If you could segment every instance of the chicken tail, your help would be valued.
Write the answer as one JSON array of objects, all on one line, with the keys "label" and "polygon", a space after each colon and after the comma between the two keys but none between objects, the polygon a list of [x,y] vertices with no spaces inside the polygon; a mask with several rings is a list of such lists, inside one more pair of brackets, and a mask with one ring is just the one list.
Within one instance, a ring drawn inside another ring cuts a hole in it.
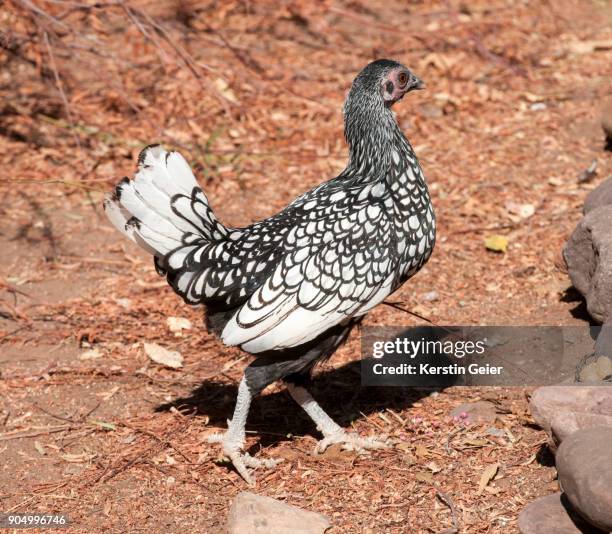
[{"label": "chicken tail", "polygon": [[194,256],[206,246],[227,236],[228,230],[215,217],[210,207],[206,196],[198,185],[194,175],[184,158],[177,152],[168,152],[158,145],[152,145],[145,148],[138,157],[138,170],[133,180],[125,178],[116,186],[114,193],[105,197],[104,208],[109,219],[118,230],[155,257],[155,264],[160,274],[167,274],[170,283],[186,300],[191,301],[184,293],[185,286],[194,272],[190,267],[194,262]]}]

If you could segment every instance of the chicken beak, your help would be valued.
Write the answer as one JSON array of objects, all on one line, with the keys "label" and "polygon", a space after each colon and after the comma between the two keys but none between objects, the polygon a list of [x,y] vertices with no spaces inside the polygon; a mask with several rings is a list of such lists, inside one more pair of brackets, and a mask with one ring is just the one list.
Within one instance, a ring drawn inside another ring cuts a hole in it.
[{"label": "chicken beak", "polygon": [[416,90],[421,90],[426,88],[425,82],[419,78],[415,76],[413,81],[411,85],[411,89]]}]

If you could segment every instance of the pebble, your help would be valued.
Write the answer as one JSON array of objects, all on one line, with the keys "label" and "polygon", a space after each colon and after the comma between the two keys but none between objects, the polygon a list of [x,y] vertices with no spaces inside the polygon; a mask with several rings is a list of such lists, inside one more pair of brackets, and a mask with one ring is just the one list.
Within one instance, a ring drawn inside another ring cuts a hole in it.
[{"label": "pebble", "polygon": [[548,106],[544,103],[540,103],[542,102],[538,103],[534,103],[530,105],[530,110],[533,111],[541,111],[546,109],[547,107]]},{"label": "pebble", "polygon": [[599,427],[581,430],[572,434],[562,441],[556,455],[556,462],[559,482],[571,505],[590,523],[607,532],[612,531],[612,428]]},{"label": "pebble", "polygon": [[439,299],[439,295],[437,291],[436,292],[435,290],[424,293],[422,297],[424,301],[429,302],[435,301]]},{"label": "pebble", "polygon": [[99,350],[95,349],[92,349],[85,351],[78,356],[78,359],[82,361],[90,360],[94,359],[98,359],[102,357],[102,355]]}]

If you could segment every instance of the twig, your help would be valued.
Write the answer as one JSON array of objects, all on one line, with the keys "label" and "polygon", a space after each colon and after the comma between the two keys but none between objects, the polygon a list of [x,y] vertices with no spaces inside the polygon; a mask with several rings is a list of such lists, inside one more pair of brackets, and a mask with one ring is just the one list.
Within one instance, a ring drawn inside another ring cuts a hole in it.
[{"label": "twig", "polygon": [[[216,96],[224,108],[225,113],[229,116],[230,112],[227,99],[211,84],[204,78],[196,68],[199,64],[193,58],[186,50],[174,41],[164,26],[155,21],[146,11],[131,7],[129,8],[134,16],[137,14],[147,21],[147,22],[171,47],[202,86],[207,89],[212,91]],[[120,4],[124,7],[124,1],[120,0]]]},{"label": "twig", "polygon": [[452,517],[452,522],[453,526],[438,533],[439,534],[457,534],[459,531],[459,525],[455,506],[452,500],[449,495],[436,489],[436,495],[438,499],[450,509]]},{"label": "twig", "polygon": [[129,263],[127,260],[101,259],[103,258],[85,258],[80,256],[72,255],[62,255],[61,258],[67,258],[65,259],[75,260],[80,263],[102,264],[113,265],[125,265]]},{"label": "twig", "polygon": [[43,34],[45,43],[50,59],[51,67],[53,72],[57,87],[64,105],[69,123],[73,129],[72,132],[78,149],[81,150],[81,146],[80,139],[76,130],[74,130],[74,124],[75,124],[69,102],[63,88],[63,86],[56,63],[50,42],[48,36],[48,34],[45,30]]},{"label": "twig", "polygon": [[446,450],[448,454],[452,454],[453,450],[454,450],[451,446],[450,444],[453,437],[462,431],[463,431],[463,428],[460,428],[456,429],[448,435],[445,444],[445,450]]},{"label": "twig", "polygon": [[474,233],[486,231],[494,231],[506,229],[513,229],[517,227],[521,223],[510,223],[508,224],[498,225],[487,227],[476,227],[463,230],[459,230],[451,233],[451,235],[461,235],[469,233]]},{"label": "twig", "polygon": [[141,23],[132,11],[133,10],[122,1],[121,0],[120,4],[126,14],[143,36],[154,44],[157,54],[161,62],[165,66],[167,62],[167,58],[164,50],[157,38],[154,31],[151,35],[147,30]]},{"label": "twig", "polygon": [[0,341],[1,341],[12,336],[13,335],[21,331],[29,328],[29,326],[22,326],[2,336],[0,336]]},{"label": "twig", "polygon": [[51,417],[56,419],[65,421],[74,424],[78,422],[73,419],[55,414],[47,410],[35,402],[34,401],[33,406]]},{"label": "twig", "polygon": [[36,431],[24,432],[12,434],[8,434],[0,435],[0,441],[7,441],[17,439],[36,437],[40,435],[45,435],[65,431],[71,430],[77,428],[73,425],[60,425],[62,426],[50,427],[44,430]]},{"label": "twig", "polygon": [[162,438],[151,432],[150,431],[138,428],[131,425],[129,423],[121,422],[120,424],[135,431],[143,434],[153,438],[162,444],[173,449],[181,456],[190,464],[193,463],[191,459],[179,449],[169,440],[165,438]]},{"label": "twig", "polygon": [[25,8],[57,25],[61,28],[71,33],[71,28],[66,24],[60,20],[38,7],[34,4],[28,0],[20,0],[20,2]]},{"label": "twig", "polygon": [[383,304],[387,305],[393,308],[404,312],[414,316],[427,322],[436,326],[439,326],[431,320],[417,313],[407,309],[401,306],[397,302],[383,301]]}]

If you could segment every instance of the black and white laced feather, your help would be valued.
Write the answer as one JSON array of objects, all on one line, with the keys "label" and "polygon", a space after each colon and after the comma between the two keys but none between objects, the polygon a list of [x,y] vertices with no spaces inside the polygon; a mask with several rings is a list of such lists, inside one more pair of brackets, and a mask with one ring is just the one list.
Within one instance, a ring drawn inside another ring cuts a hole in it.
[{"label": "black and white laced feather", "polygon": [[222,341],[228,345],[236,345],[251,353],[292,348],[312,340],[327,330],[364,314],[381,302],[417,271],[430,257],[435,241],[435,219],[423,173],[412,147],[400,130],[389,106],[372,90],[381,68],[396,68],[397,62],[377,63],[378,70],[366,68],[354,82],[345,106],[345,132],[350,152],[349,164],[339,176],[302,195],[276,215],[245,228],[228,228],[218,221],[187,163],[178,152],[167,152],[159,146],[149,146],[140,154],[138,172],[133,180],[124,179],[104,204],[110,219],[119,230],[154,255],[156,266],[174,289],[189,304],[208,304],[212,309],[225,311],[227,321],[222,331]]}]

